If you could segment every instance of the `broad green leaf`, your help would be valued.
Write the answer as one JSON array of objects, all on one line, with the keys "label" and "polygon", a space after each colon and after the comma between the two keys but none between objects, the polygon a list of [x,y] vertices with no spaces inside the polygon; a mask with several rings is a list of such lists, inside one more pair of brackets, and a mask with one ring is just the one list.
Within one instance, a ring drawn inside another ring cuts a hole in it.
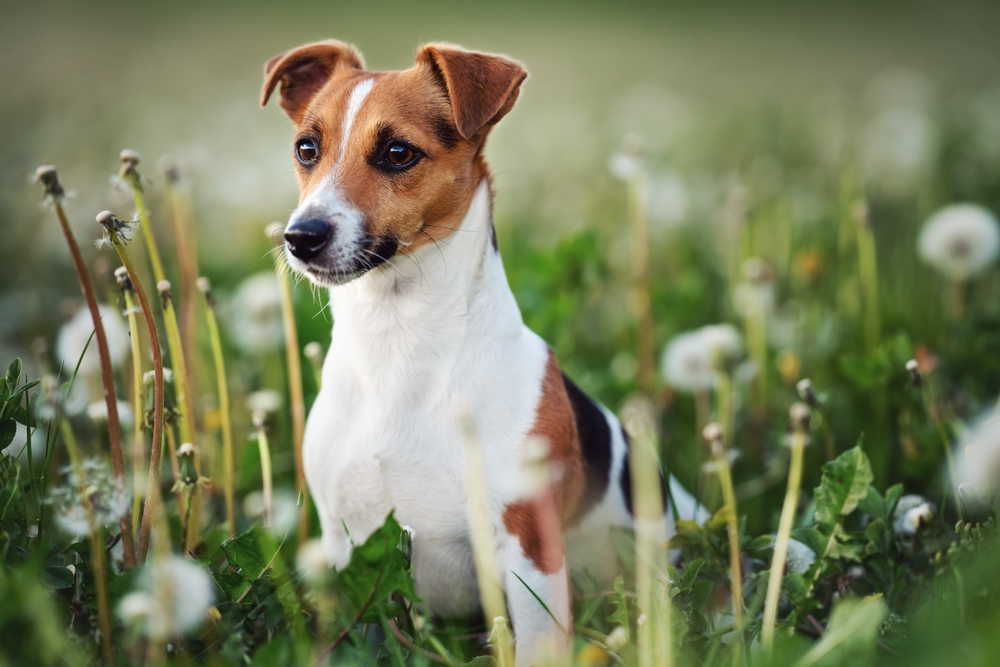
[{"label": "broad green leaf", "polygon": [[866,496],[860,501],[858,506],[861,511],[877,519],[885,518],[885,502],[879,492],[873,485],[869,485]]},{"label": "broad green leaf", "polygon": [[39,575],[40,581],[47,587],[58,590],[71,587],[74,583],[74,576],[72,572],[65,567],[59,566],[46,566],[40,570]]},{"label": "broad green leaf", "polygon": [[12,419],[6,419],[0,422],[0,451],[8,447],[14,439],[16,432],[16,422]]},{"label": "broad green leaf", "polygon": [[380,621],[380,610],[388,617],[393,617],[401,611],[396,604],[387,605],[388,598],[394,593],[399,593],[408,600],[418,601],[406,558],[401,549],[403,531],[391,512],[382,527],[375,531],[363,545],[355,546],[349,564],[336,575],[339,587],[352,607],[354,614],[361,614],[360,621],[364,623]]},{"label": "broad green leaf", "polygon": [[881,598],[864,600],[844,599],[833,610],[829,626],[820,641],[796,663],[794,667],[811,667],[815,665],[852,665],[852,667],[862,667],[873,663],[877,644],[879,626],[888,614],[888,610]]},{"label": "broad green leaf", "polygon": [[691,562],[687,569],[685,571],[680,588],[691,588],[695,583],[699,571],[705,563],[704,558],[698,558]]},{"label": "broad green leaf", "polygon": [[16,358],[10,364],[6,374],[6,382],[12,391],[17,386],[22,370],[22,363],[20,358]]},{"label": "broad green leaf", "polygon": [[248,581],[252,581],[260,576],[272,561],[280,545],[278,541],[266,530],[262,528],[255,527],[223,544],[222,549],[226,556],[229,563],[240,570],[241,575]]},{"label": "broad green leaf", "polygon": [[868,458],[859,445],[842,454],[836,459],[825,464],[822,469],[822,478],[820,486],[815,488],[816,518],[818,522],[832,525],[855,510],[859,502],[867,496],[869,484],[873,481],[873,476]]}]

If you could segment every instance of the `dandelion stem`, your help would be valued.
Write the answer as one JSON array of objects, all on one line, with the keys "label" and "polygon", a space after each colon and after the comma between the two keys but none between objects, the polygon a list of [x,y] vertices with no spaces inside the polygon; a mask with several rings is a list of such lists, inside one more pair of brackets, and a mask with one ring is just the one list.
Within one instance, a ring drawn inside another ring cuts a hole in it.
[{"label": "dandelion stem", "polygon": [[[490,518],[489,503],[484,482],[486,478],[481,443],[475,423],[469,414],[460,415],[460,424],[465,436],[464,456],[468,494],[467,515],[482,608],[486,619],[493,619],[494,631],[499,623],[508,617],[504,595],[498,576],[498,567],[495,548],[496,538],[493,524]],[[502,641],[491,643],[497,664],[513,664],[513,647]]]},{"label": "dandelion stem", "polygon": [[875,349],[879,344],[881,333],[876,246],[867,206],[863,200],[856,200],[851,207],[851,213],[856,223],[857,231],[858,259],[863,298],[865,336],[869,349]]},{"label": "dandelion stem", "polygon": [[[75,266],[81,288],[91,315],[98,346],[105,401],[108,415],[108,432],[114,475],[117,483],[126,484],[125,460],[121,442],[120,423],[117,407],[117,400],[114,384],[114,378],[106,334],[104,329],[95,294],[79,247],[69,225],[62,203],[65,195],[54,166],[43,166],[36,169],[36,175],[46,188],[46,195],[50,198]],[[126,512],[120,519],[123,550],[123,560],[126,568],[134,566],[135,562],[130,550],[134,549],[130,518]]]},{"label": "dandelion stem", "polygon": [[113,227],[110,214],[101,213],[97,218],[105,228],[127,272],[140,305],[146,326],[153,358],[154,380],[154,405],[152,438],[146,495],[136,554],[136,562],[140,565],[144,563],[148,549],[153,516],[153,510],[158,488],[160,474],[163,426],[164,386],[162,355],[154,318],[147,297],[119,234]]},{"label": "dandelion stem", "polygon": [[264,416],[257,413],[254,417],[254,423],[260,456],[264,506],[265,526],[269,527],[273,525],[273,490],[271,457]]},{"label": "dandelion stem", "polygon": [[633,260],[633,279],[632,304],[637,323],[636,336],[636,344],[638,365],[637,374],[638,389],[647,396],[653,397],[655,389],[655,353],[654,322],[651,305],[651,280],[649,246],[649,229],[647,205],[647,181],[645,171],[640,168],[628,179],[629,213],[631,228],[631,245]]},{"label": "dandelion stem", "polygon": [[112,646],[112,627],[110,621],[107,583],[106,554],[100,528],[97,523],[87,482],[83,463],[75,436],[68,421],[64,419],[60,421],[60,432],[66,445],[77,482],[78,491],[88,524],[91,555],[93,559],[92,568],[97,591],[98,621],[105,664],[114,667],[114,654]]},{"label": "dandelion stem", "polygon": [[145,469],[145,444],[143,434],[144,411],[143,398],[143,373],[135,302],[133,296],[133,287],[123,266],[116,274],[123,297],[128,323],[132,357],[134,422],[132,455],[133,477],[133,503],[132,524],[133,532],[138,534],[143,486],[141,471]]},{"label": "dandelion stem", "polygon": [[[175,395],[180,412],[179,425],[181,442],[195,443],[195,429],[192,398],[188,390],[188,374],[175,310],[169,281],[161,280],[158,284],[172,366],[174,373]],[[185,534],[184,550],[188,552],[192,548],[191,540],[198,536],[198,526],[191,526],[193,534]],[[196,505],[200,503],[200,494],[195,490],[194,501]],[[199,457],[195,453],[194,464],[197,470],[199,463]],[[197,521],[197,512],[194,519]]]},{"label": "dandelion stem", "polygon": [[670,612],[671,604],[665,584],[667,576],[666,557],[669,545],[661,493],[662,475],[657,455],[655,411],[650,400],[639,395],[622,410],[625,429],[632,435],[628,459],[633,487],[633,505],[636,524],[644,528],[635,532],[636,550],[635,577],[639,607],[648,619],[638,629],[638,666],[673,665]]},{"label": "dandelion stem", "polygon": [[[308,537],[309,503],[309,492],[305,477],[302,449],[304,440],[305,412],[300,351],[294,313],[293,295],[287,271],[283,266],[275,266],[275,273],[280,288],[282,317],[284,330],[291,408],[296,484],[298,493],[302,494],[303,500],[300,509],[298,535],[299,544],[304,544]],[[281,246],[280,223],[274,223],[268,227],[268,235],[277,245]]]},{"label": "dandelion stem", "polygon": [[[174,233],[177,259],[180,277],[180,308],[183,348],[188,356],[186,360],[189,368],[194,368],[194,357],[197,347],[196,306],[195,294],[198,269],[198,259],[191,192],[186,180],[182,178],[180,171],[176,165],[171,165],[166,172],[166,199]],[[193,377],[188,377],[189,382],[193,382]]]},{"label": "dandelion stem", "polygon": [[[793,412],[793,433],[790,447],[791,455],[787,490],[782,509],[768,580],[761,637],[764,648],[769,652],[773,650],[773,646],[780,593],[787,560],[788,550],[801,483],[804,450],[807,436],[808,410],[803,404],[796,404],[792,406]],[[794,413],[798,410],[805,410],[805,417],[799,417]]]},{"label": "dandelion stem", "polygon": [[[730,575],[735,625],[742,634],[744,612],[743,601],[743,579],[737,507],[725,444],[724,436],[725,430],[716,424],[705,427],[704,436],[710,446],[716,465],[726,509],[727,526],[730,558]],[[734,665],[739,664],[742,653],[742,638],[738,637],[733,645],[734,653]]]},{"label": "dandelion stem", "polygon": [[206,301],[206,320],[213,354],[219,398],[219,405],[223,444],[224,479],[223,479],[227,521],[231,535],[235,533],[234,500],[233,482],[234,464],[230,403],[224,360],[217,321],[214,310],[215,301],[207,278],[199,278],[198,286]]}]

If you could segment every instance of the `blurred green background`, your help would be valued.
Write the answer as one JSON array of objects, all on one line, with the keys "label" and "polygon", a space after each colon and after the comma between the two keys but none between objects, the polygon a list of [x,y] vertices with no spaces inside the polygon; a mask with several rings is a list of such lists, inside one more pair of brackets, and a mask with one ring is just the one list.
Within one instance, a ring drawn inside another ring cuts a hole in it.
[{"label": "blurred green background", "polygon": [[[68,210],[91,264],[97,261],[95,212],[109,207],[125,217],[131,210],[130,199],[109,184],[122,147],[141,151],[154,217],[165,225],[157,158],[170,153],[182,163],[195,195],[200,267],[224,298],[248,275],[272,267],[263,226],[286,218],[298,199],[289,154],[292,127],[276,105],[257,108],[263,63],[272,55],[308,41],[333,37],[357,44],[372,69],[406,69],[421,41],[448,41],[521,59],[531,73],[516,108],[495,131],[486,152],[496,176],[498,232],[510,279],[528,323],[553,345],[564,366],[583,386],[613,407],[635,387],[634,325],[626,300],[631,272],[625,185],[609,171],[609,160],[629,133],[638,133],[649,175],[657,355],[676,333],[714,322],[742,323],[732,301],[733,262],[760,256],[774,269],[777,294],[764,370],[771,388],[763,414],[740,411],[738,478],[753,479],[767,467],[798,377],[810,376],[828,396],[837,448],[846,449],[865,430],[879,485],[902,480],[919,489],[937,487],[941,449],[922,422],[916,428],[901,363],[920,346],[945,357],[955,418],[970,418],[1000,390],[996,329],[1000,276],[995,268],[969,287],[966,319],[948,324],[943,316],[947,285],[915,254],[917,232],[933,209],[954,201],[973,201],[1000,210],[1000,2],[543,3],[343,2],[285,3],[170,2],[7,3],[0,18],[0,267],[0,359],[36,359],[29,346],[38,336],[50,341],[80,301],[63,241],[30,176],[38,164],[55,163],[72,198]],[[843,224],[845,197],[868,196],[879,260],[883,347],[872,352],[863,341],[855,247]],[[701,463],[693,398],[665,389],[668,461],[689,486],[696,486]],[[300,339],[328,342],[330,322],[318,297],[298,287]],[[778,506],[759,496],[745,508],[756,530],[770,525]],[[245,384],[249,392],[283,376],[250,359]],[[823,453],[816,447],[806,483],[815,483]],[[99,284],[110,288],[109,264],[96,263]],[[734,200],[746,199],[746,218],[733,223]]]}]

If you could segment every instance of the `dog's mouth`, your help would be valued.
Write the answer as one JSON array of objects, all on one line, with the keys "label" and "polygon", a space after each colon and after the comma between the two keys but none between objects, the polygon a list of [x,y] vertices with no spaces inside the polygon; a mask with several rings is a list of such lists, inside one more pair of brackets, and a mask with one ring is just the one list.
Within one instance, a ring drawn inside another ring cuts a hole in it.
[{"label": "dog's mouth", "polygon": [[367,235],[350,256],[344,259],[335,258],[324,254],[307,261],[300,260],[290,253],[286,254],[293,269],[305,274],[313,283],[323,286],[334,286],[346,284],[372,271],[389,263],[397,254],[400,244],[396,237]]}]

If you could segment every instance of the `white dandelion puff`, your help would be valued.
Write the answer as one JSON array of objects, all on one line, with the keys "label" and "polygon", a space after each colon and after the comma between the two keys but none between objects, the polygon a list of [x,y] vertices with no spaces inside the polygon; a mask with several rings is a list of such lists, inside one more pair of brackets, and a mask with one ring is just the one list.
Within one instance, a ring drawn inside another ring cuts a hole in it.
[{"label": "white dandelion puff", "polygon": [[729,324],[707,325],[695,331],[682,333],[674,338],[668,345],[661,360],[661,370],[668,384],[679,390],[686,391],[702,391],[714,387],[717,381],[717,372],[719,368],[739,358],[742,353],[742,340],[737,330]]},{"label": "white dandelion puff", "polygon": [[325,574],[329,569],[329,565],[324,548],[320,539],[316,538],[307,541],[299,548],[296,558],[297,569],[305,580],[315,582],[321,580]]},{"label": "white dandelion puff", "polygon": [[170,556],[145,567],[138,579],[137,590],[123,597],[117,608],[118,615],[127,624],[142,634],[157,637],[165,637],[186,635],[197,629],[205,619],[215,597],[212,579],[204,567],[189,559],[177,556]]},{"label": "white dandelion puff", "polygon": [[816,558],[816,553],[809,547],[800,541],[790,538],[789,540],[786,566],[788,573],[797,574],[803,574],[808,571]]},{"label": "white dandelion puff", "polygon": [[[58,357],[66,369],[74,369],[82,354],[83,358],[80,364],[80,374],[95,374],[100,372],[100,360],[96,339],[88,344],[95,327],[89,309],[81,308],[61,329],[58,335],[56,349]],[[107,305],[99,305],[99,311],[106,335],[112,366],[117,368],[131,349],[128,330],[118,310]]]},{"label": "white dandelion puff", "polygon": [[[108,419],[107,401],[101,400],[90,403],[87,407],[86,412],[88,417],[92,422],[99,423],[106,423]],[[117,408],[119,420],[122,426],[132,425],[134,422],[134,414],[130,403],[119,400],[117,402]]]},{"label": "white dandelion puff", "polygon": [[252,393],[247,396],[247,407],[251,412],[262,411],[268,414],[272,414],[278,411],[283,405],[283,400],[281,394],[275,390],[264,389]]},{"label": "white dandelion puff", "polygon": [[1000,487],[1000,415],[993,413],[979,421],[964,433],[959,442],[956,458],[958,462],[956,473],[958,484],[966,483],[971,485],[986,496],[994,492]]},{"label": "white dandelion puff", "polygon": [[[131,492],[127,485],[122,485],[117,482],[108,463],[97,459],[86,459],[83,463],[86,486],[85,493],[89,501],[98,525],[112,531],[116,530],[121,516],[131,509]],[[85,507],[79,491],[79,481],[75,471],[70,467],[63,471],[65,475],[65,484],[52,490],[48,502],[54,507],[56,520],[62,529],[68,533],[79,537],[87,534],[89,529]]]},{"label": "white dandelion puff", "polygon": [[918,252],[922,259],[949,279],[955,281],[965,281],[987,269],[995,260],[1000,249],[1000,227],[994,214],[984,207],[974,204],[952,204],[939,209],[925,223],[918,240]]},{"label": "white dandelion puff", "polygon": [[900,497],[893,514],[893,527],[896,533],[906,536],[916,535],[920,528],[930,522],[935,514],[935,509],[923,496],[912,494]]},{"label": "white dandelion puff", "polygon": [[237,347],[246,352],[257,353],[277,350],[282,344],[284,339],[280,291],[274,276],[269,272],[262,272],[249,277],[240,284],[229,304],[230,334]]}]

